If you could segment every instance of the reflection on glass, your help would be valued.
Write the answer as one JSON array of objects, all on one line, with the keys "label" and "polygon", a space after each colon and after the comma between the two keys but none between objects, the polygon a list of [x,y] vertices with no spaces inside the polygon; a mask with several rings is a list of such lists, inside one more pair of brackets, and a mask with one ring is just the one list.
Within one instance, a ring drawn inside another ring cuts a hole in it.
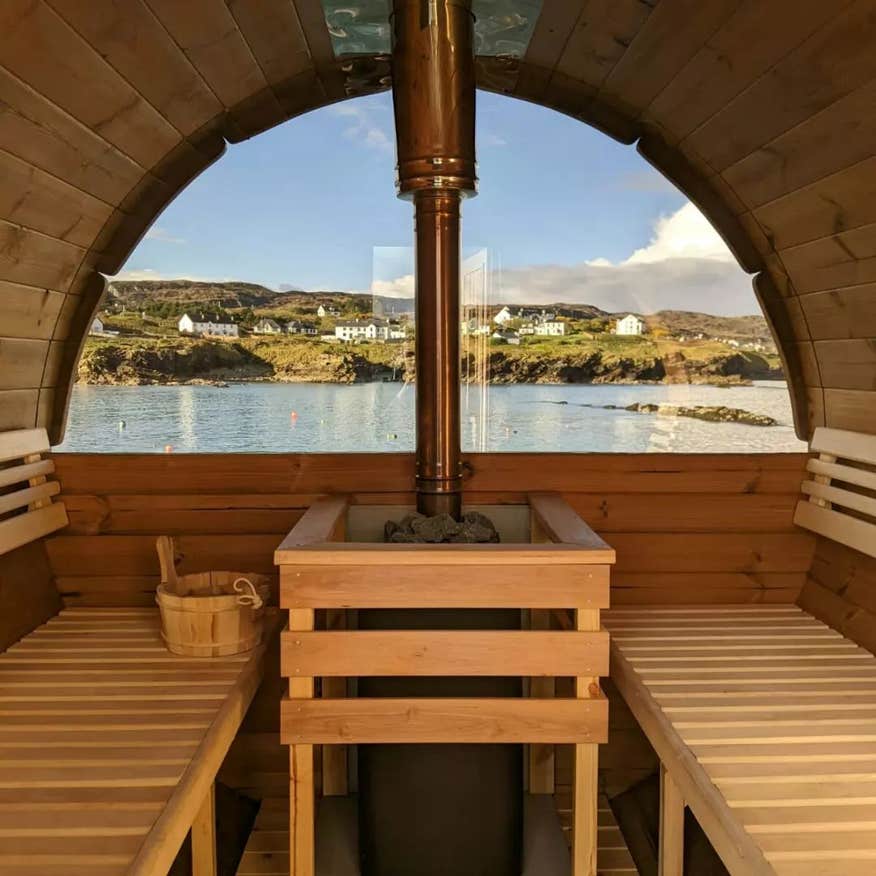
[{"label": "reflection on glass", "polygon": [[[335,56],[370,54],[387,54],[391,51],[390,0],[358,0],[354,3],[344,3],[337,0],[321,0]],[[541,0],[473,0],[473,11],[475,18],[475,50],[478,55],[523,58],[541,9]]]}]

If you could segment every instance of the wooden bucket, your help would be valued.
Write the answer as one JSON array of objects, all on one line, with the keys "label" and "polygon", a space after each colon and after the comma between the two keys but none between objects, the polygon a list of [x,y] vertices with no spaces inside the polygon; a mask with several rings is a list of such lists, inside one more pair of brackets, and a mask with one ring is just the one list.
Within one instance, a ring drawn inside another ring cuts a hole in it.
[{"label": "wooden bucket", "polygon": [[188,595],[182,596],[170,590],[167,584],[158,585],[156,600],[160,609],[163,638],[168,649],[174,654],[201,657],[228,656],[254,649],[261,642],[264,620],[264,606],[270,595],[269,577],[262,575],[229,571],[213,571],[180,576],[178,580]]}]

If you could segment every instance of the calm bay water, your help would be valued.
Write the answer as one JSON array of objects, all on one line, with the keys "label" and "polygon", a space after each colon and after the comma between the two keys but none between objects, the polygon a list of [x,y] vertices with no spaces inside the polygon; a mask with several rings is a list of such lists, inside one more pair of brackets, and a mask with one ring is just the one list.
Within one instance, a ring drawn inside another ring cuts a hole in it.
[{"label": "calm bay water", "polygon": [[[353,385],[240,383],[227,386],[76,386],[73,393],[67,437],[58,450],[88,452],[163,452],[168,445],[176,452],[376,452],[411,451],[414,447],[414,387],[395,383],[374,383]],[[752,387],[585,385],[463,386],[463,448],[468,451],[651,452],[780,452],[805,450],[793,433],[788,392],[783,382],[762,382]],[[583,405],[628,405],[635,402],[731,406],[775,417],[780,426],[756,427],[587,407]]]}]

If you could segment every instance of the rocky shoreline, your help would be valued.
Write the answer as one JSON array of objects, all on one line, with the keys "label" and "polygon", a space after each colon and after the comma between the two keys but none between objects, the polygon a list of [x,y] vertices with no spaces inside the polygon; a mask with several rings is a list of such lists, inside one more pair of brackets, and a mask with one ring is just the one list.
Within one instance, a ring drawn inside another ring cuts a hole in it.
[{"label": "rocky shoreline", "polygon": [[[99,385],[219,385],[232,382],[303,382],[312,383],[411,382],[416,378],[413,351],[404,345],[366,344],[353,346],[306,342],[274,342],[256,339],[227,342],[199,339],[138,339],[134,341],[89,341],[83,353],[78,372],[78,382]],[[661,356],[652,349],[623,353],[583,346],[558,346],[556,350],[519,347],[489,348],[480,355],[466,354],[461,361],[463,380],[478,382],[485,373],[493,384],[706,384],[726,386],[748,385],[754,379],[782,379],[781,371],[762,356],[731,351],[697,359],[674,353]]]},{"label": "rocky shoreline", "polygon": [[[716,423],[735,423],[760,427],[769,427],[778,425],[778,421],[767,415],[755,413],[744,409],[720,405],[698,405],[686,406],[658,403],[646,403],[638,402],[626,406],[607,404],[603,405],[587,404],[578,404],[579,407],[622,411],[671,417],[686,417]],[[568,401],[548,402],[548,403],[566,405]]]}]

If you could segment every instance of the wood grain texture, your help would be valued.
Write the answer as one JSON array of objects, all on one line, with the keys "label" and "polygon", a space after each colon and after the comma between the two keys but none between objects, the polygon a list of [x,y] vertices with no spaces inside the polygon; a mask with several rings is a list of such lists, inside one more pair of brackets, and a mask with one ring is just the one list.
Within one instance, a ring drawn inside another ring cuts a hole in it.
[{"label": "wood grain texture", "polygon": [[[523,503],[529,485],[555,487],[591,527],[619,550],[613,585],[614,601],[692,601],[794,601],[810,564],[813,540],[791,524],[806,461],[803,455],[646,455],[486,454],[466,457],[472,471],[465,488],[473,503]],[[342,491],[360,503],[413,503],[413,456],[384,455],[378,470],[371,455],[56,455],[54,459],[72,526],[48,545],[53,572],[69,605],[148,605],[160,575],[153,540],[161,533],[172,531],[185,555],[181,573],[221,567],[273,573],[273,553],[296,519],[326,490]],[[502,567],[482,568],[482,593],[459,579],[457,598],[463,606],[492,600],[489,582],[528,594],[544,608],[569,607],[582,598],[600,606],[606,599],[604,568],[596,567],[593,574],[571,566],[567,580],[547,570],[534,591],[523,571]],[[330,592],[313,566],[301,567],[301,578],[284,578],[283,597],[291,607],[332,607],[336,603],[388,607],[404,592],[405,572],[398,588],[378,574],[349,568]],[[457,579],[446,577],[448,589]]]},{"label": "wood grain texture", "polygon": [[[876,658],[797,607],[624,609],[608,612],[605,622],[612,635],[612,676],[675,783],[731,874],[864,873],[876,850],[876,837],[872,829],[871,774]],[[837,869],[822,869],[823,861],[838,861]]]},{"label": "wood grain texture", "polygon": [[500,631],[349,631],[283,632],[281,674],[291,678],[310,676],[460,676],[479,675],[502,676],[566,676],[577,674],[600,676],[608,674],[608,636],[602,632]]},{"label": "wood grain texture", "polygon": [[281,703],[281,740],[292,746],[303,744],[391,743],[442,743],[447,742],[502,743],[544,742],[554,743],[604,742],[607,735],[607,702],[604,698],[568,699],[464,698],[394,699],[390,698],[289,699]]}]

